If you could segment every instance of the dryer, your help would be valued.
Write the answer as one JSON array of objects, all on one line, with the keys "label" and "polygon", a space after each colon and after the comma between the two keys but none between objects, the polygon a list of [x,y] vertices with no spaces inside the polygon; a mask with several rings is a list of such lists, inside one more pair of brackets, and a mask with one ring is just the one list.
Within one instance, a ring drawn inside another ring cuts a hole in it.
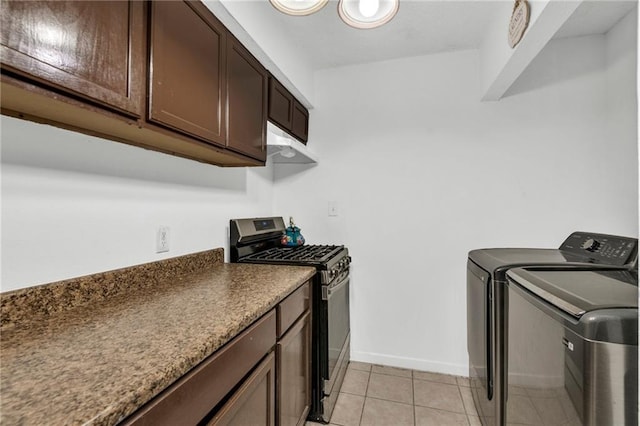
[{"label": "dryer", "polygon": [[516,248],[492,248],[473,250],[469,252],[467,263],[467,343],[471,389],[475,405],[483,425],[496,425],[501,426],[506,424],[506,361],[507,363],[505,299],[507,281],[506,272],[512,268],[537,265],[542,266],[572,268],[591,268],[602,266],[623,270],[631,269],[637,261],[637,239],[603,234],[584,232],[574,232],[556,249]]},{"label": "dryer", "polygon": [[506,342],[507,352],[506,422],[515,424],[560,426],[565,425],[581,425],[590,426],[605,425],[636,426],[638,422],[638,283],[637,270],[564,270],[534,267],[512,269],[507,274],[508,281],[505,307],[507,322]]}]

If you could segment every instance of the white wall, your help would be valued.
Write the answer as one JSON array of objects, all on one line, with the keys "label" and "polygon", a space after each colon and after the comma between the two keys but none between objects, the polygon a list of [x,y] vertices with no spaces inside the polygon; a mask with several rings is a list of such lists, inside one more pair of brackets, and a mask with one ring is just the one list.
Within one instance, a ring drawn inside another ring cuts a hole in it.
[{"label": "white wall", "polygon": [[[353,257],[352,302],[352,357],[357,360],[456,374],[467,374],[465,261],[469,249],[506,246],[557,247],[570,232],[579,230],[638,235],[636,139],[619,137],[612,129],[614,115],[623,114],[626,128],[632,126],[632,111],[609,110],[611,90],[635,92],[635,77],[607,62],[608,36],[594,36],[551,42],[499,103],[480,103],[479,54],[475,51],[440,54],[322,71],[315,75],[314,148],[322,160],[318,166],[297,174],[276,169],[275,209],[290,210],[308,241],[347,244]],[[635,56],[635,39],[620,38],[615,45]],[[327,217],[327,201],[338,201],[339,217]]]},{"label": "white wall", "polygon": [[[1,120],[2,168],[2,270],[1,292],[133,265],[218,247],[228,248],[227,228],[229,219],[235,217],[272,215],[273,168],[220,168],[38,124],[3,116]],[[155,254],[156,231],[159,225],[170,226],[170,252]]]},{"label": "white wall", "polygon": [[[226,245],[230,217],[272,214],[295,217],[309,243],[345,243],[353,254],[353,359],[466,375],[465,260],[470,248],[506,246],[553,247],[574,229],[638,235],[637,143],[634,131],[637,121],[635,62],[636,55],[635,20],[626,19],[607,35],[553,41],[499,103],[480,103],[479,53],[472,51],[443,54],[321,71],[315,75],[312,149],[322,158],[319,166],[285,166],[250,169],[223,169],[2,116],[2,133],[2,291],[108,270]],[[171,226],[171,252],[161,255],[154,253],[155,233],[158,225]],[[327,201],[338,201],[339,217],[327,217]]]},{"label": "white wall", "polygon": [[[637,154],[638,144],[638,98],[635,84],[637,73],[637,40],[632,46],[630,42],[637,39],[637,19],[638,7],[629,13],[606,35],[607,95],[607,108],[610,133],[608,143],[610,147],[609,153],[611,157],[606,158],[606,163],[619,164],[625,170],[635,166],[636,173],[634,181],[636,194],[638,193]],[[638,201],[637,197],[620,200],[622,208],[631,209]],[[635,143],[635,155],[625,154],[627,145]]]}]

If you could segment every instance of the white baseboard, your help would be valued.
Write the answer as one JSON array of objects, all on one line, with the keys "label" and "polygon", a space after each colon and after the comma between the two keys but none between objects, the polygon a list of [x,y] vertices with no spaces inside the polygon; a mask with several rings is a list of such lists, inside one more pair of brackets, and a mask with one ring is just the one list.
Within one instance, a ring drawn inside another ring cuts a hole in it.
[{"label": "white baseboard", "polygon": [[467,365],[445,363],[405,357],[401,357],[367,352],[351,351],[351,360],[356,361],[395,367],[453,375],[469,377],[469,366]]}]

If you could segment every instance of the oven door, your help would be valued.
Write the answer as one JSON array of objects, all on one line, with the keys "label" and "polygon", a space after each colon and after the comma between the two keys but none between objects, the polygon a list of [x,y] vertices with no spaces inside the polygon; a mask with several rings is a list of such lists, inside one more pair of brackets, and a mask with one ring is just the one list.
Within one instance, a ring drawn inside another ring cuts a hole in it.
[{"label": "oven door", "polygon": [[[349,276],[348,271],[327,286],[323,287],[323,298],[327,304],[327,323],[328,327],[327,346],[327,367],[324,386],[325,394],[331,396],[339,390],[345,372],[349,359],[349,345],[350,329],[349,306]],[[337,385],[336,392],[333,391]]]}]

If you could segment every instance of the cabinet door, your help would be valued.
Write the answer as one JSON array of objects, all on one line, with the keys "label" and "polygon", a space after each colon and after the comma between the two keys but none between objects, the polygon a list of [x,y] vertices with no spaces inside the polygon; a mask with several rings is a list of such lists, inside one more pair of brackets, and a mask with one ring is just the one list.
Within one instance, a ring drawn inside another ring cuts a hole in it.
[{"label": "cabinet door", "polygon": [[310,407],[310,395],[311,373],[310,367],[311,359],[310,355],[311,347],[311,318],[309,310],[287,333],[277,344],[278,383],[277,388],[278,414],[279,426],[295,426],[304,424]]},{"label": "cabinet door", "polygon": [[256,59],[233,37],[229,35],[227,54],[227,67],[228,119],[227,123],[228,127],[227,147],[241,153],[245,154],[262,161],[266,159],[266,125],[267,115],[266,111],[267,83],[267,76],[266,71]]},{"label": "cabinet door", "polygon": [[293,135],[304,143],[306,144],[308,137],[308,128],[309,116],[308,111],[301,103],[296,100],[294,100],[292,116],[292,123],[291,130]]},{"label": "cabinet door", "polygon": [[2,0],[0,53],[3,71],[9,71],[39,83],[98,103],[135,116],[140,116],[144,86],[144,3],[137,1],[23,1]]},{"label": "cabinet door", "polygon": [[272,353],[276,338],[276,313],[272,310],[218,351],[202,362],[138,410],[120,425],[125,426],[165,426],[201,424],[203,419],[209,419],[213,409],[230,394],[266,355]]},{"label": "cabinet door", "polygon": [[268,119],[287,130],[291,129],[292,122],[293,106],[294,99],[291,93],[281,84],[274,78],[270,76],[269,81],[268,112]]},{"label": "cabinet door", "polygon": [[149,121],[154,122],[208,141],[224,145],[225,141],[224,116],[224,55],[226,32],[223,26],[201,4],[181,1],[158,1],[151,3],[150,76]]},{"label": "cabinet door", "polygon": [[275,359],[272,351],[235,393],[207,425],[268,426],[275,426]]}]

